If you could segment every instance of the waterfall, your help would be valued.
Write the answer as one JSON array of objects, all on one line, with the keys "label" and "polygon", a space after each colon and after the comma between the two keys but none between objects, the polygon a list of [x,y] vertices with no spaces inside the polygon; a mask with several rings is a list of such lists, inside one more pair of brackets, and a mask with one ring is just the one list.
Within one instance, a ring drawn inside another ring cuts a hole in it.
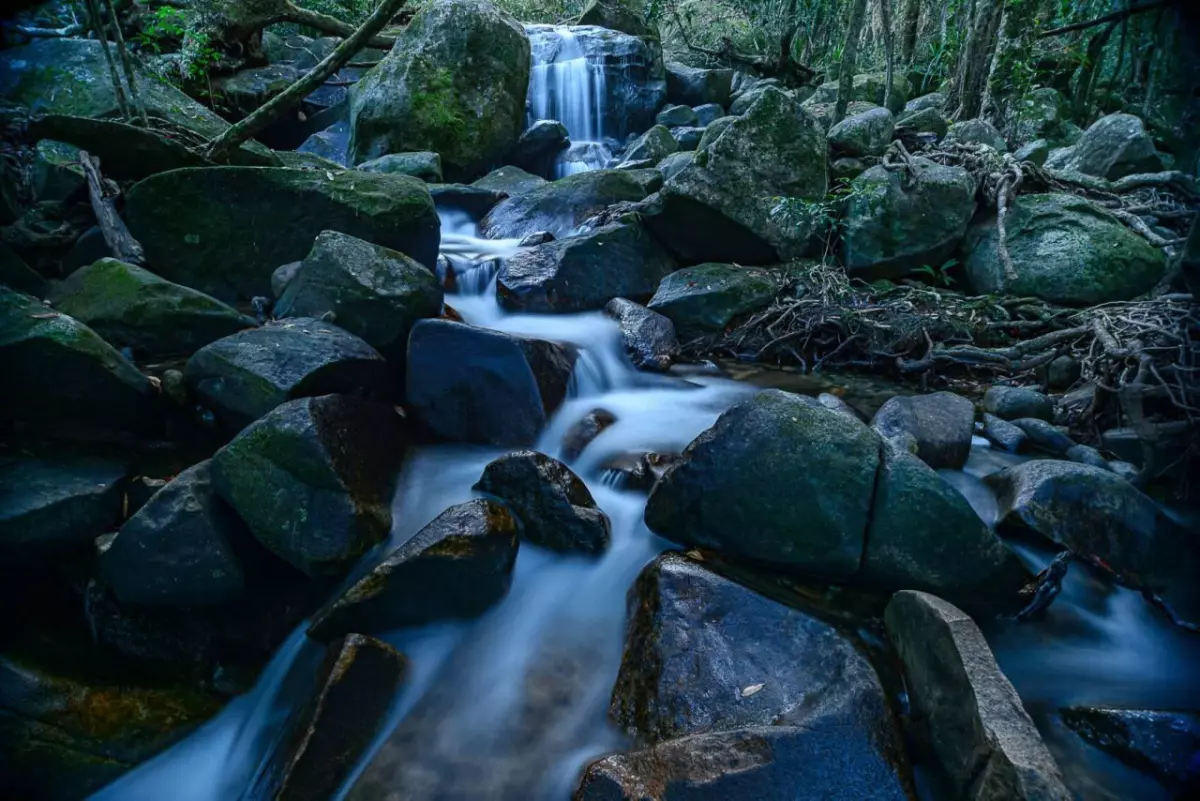
[{"label": "waterfall", "polygon": [[555,166],[555,177],[601,168],[611,159],[612,153],[605,143],[606,79],[603,66],[589,60],[575,31],[567,26],[530,26],[531,39],[535,40],[529,90],[529,123],[544,119],[556,119],[566,127],[571,144],[559,157]]}]

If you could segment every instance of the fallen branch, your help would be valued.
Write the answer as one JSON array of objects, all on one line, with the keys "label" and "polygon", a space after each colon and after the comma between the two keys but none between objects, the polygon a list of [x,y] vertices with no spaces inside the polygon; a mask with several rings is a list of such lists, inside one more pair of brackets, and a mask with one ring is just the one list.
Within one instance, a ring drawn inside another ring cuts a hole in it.
[{"label": "fallen branch", "polygon": [[87,180],[89,199],[104,239],[114,258],[132,265],[140,265],[144,263],[144,252],[142,246],[129,232],[116,210],[114,203],[105,190],[104,182],[99,169],[99,160],[80,150],[79,158]]},{"label": "fallen branch", "polygon": [[1179,0],[1154,0],[1149,2],[1119,10],[1097,18],[1068,25],[1046,31],[1040,34],[1038,38],[1047,38],[1075,31],[1082,30],[1112,22],[1118,22],[1137,14],[1177,4]]}]

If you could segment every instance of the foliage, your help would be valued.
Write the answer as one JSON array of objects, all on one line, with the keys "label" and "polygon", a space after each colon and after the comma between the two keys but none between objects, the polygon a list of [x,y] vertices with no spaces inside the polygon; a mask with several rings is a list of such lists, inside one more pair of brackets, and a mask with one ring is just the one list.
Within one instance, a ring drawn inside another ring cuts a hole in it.
[{"label": "foliage", "polygon": [[187,29],[188,19],[184,11],[172,7],[164,6],[150,12],[144,20],[142,29],[133,40],[141,47],[157,54],[178,45],[183,39]]}]

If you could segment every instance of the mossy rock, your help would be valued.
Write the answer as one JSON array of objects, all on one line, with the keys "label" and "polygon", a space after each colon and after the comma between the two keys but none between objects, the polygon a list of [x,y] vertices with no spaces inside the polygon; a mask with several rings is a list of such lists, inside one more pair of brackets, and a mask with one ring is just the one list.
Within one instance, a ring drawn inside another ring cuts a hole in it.
[{"label": "mossy rock", "polygon": [[34,148],[34,161],[32,167],[32,181],[33,194],[37,201],[67,201],[80,199],[87,181],[80,161],[79,149],[73,145],[51,139],[41,139]]},{"label": "mossy rock", "polygon": [[441,159],[437,153],[425,151],[426,152],[392,153],[360,164],[358,169],[367,172],[408,175],[430,183],[441,183],[443,174]]},{"label": "mossy rock", "polygon": [[350,170],[337,172],[245,167],[185,168],[155,175],[135,185],[127,194],[125,214],[131,233],[144,245],[148,266],[159,275],[223,299],[270,296],[270,275],[279,265],[303,259],[320,231],[335,230],[400,251],[430,268],[435,264],[440,225],[431,196],[423,183],[409,176],[373,174]]},{"label": "mossy rock", "polygon": [[588,218],[611,205],[624,201],[636,202],[646,197],[646,189],[636,176],[622,170],[596,170],[572,175],[547,183],[503,201],[490,211],[480,224],[480,229],[484,236],[495,238],[518,238],[532,231],[547,231],[558,237],[568,236]]},{"label": "mossy rock", "polygon": [[672,273],[662,280],[648,307],[670,319],[684,339],[723,331],[736,317],[764,308],[774,299],[779,288],[779,282],[768,269],[746,268],[731,264],[706,263]]},{"label": "mossy rock", "polygon": [[492,171],[473,182],[471,186],[479,188],[503,192],[510,196],[524,194],[547,184],[547,180],[514,166],[505,166]]},{"label": "mossy rock", "polygon": [[[851,96],[850,100],[867,102],[883,106],[887,85],[886,73],[858,73],[853,78]],[[912,92],[908,79],[900,71],[892,75],[892,93],[889,111],[895,114],[903,109]],[[835,79],[818,86],[808,102],[815,103],[837,103],[839,82]]]}]

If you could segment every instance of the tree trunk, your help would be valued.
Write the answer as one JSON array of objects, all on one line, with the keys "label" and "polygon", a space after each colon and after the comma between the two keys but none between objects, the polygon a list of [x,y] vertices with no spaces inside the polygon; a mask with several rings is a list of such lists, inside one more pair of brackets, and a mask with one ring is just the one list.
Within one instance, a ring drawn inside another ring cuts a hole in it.
[{"label": "tree trunk", "polygon": [[962,121],[979,116],[988,75],[995,47],[1003,2],[999,0],[976,0],[965,48],[960,56],[956,79],[951,91],[951,101],[947,106],[955,109],[954,118]]},{"label": "tree trunk", "polygon": [[890,109],[894,80],[893,76],[894,70],[894,41],[890,6],[891,0],[879,0],[879,4],[886,63],[885,70],[885,80],[884,107]]},{"label": "tree trunk", "polygon": [[1102,60],[1104,48],[1115,29],[1118,23],[1114,21],[1101,31],[1093,36],[1088,45],[1085,63],[1081,66],[1072,105],[1073,109],[1073,115],[1080,124],[1085,124],[1089,117],[1089,110],[1094,80]]},{"label": "tree trunk", "polygon": [[866,0],[851,0],[850,13],[848,20],[841,60],[838,92],[833,120],[833,124],[840,122],[844,117],[852,93],[858,45],[864,21],[866,8]]},{"label": "tree trunk", "polygon": [[984,113],[1000,130],[1009,132],[1014,119],[1014,106],[1029,87],[1033,69],[1030,63],[1035,42],[1045,17],[1042,0],[1015,3],[1010,0],[1004,7],[997,44],[988,77],[983,107]]},{"label": "tree trunk", "polygon": [[906,66],[912,66],[915,57],[921,6],[919,0],[904,0],[904,5],[901,13],[900,32],[900,43],[901,47],[900,58],[900,63]]}]

